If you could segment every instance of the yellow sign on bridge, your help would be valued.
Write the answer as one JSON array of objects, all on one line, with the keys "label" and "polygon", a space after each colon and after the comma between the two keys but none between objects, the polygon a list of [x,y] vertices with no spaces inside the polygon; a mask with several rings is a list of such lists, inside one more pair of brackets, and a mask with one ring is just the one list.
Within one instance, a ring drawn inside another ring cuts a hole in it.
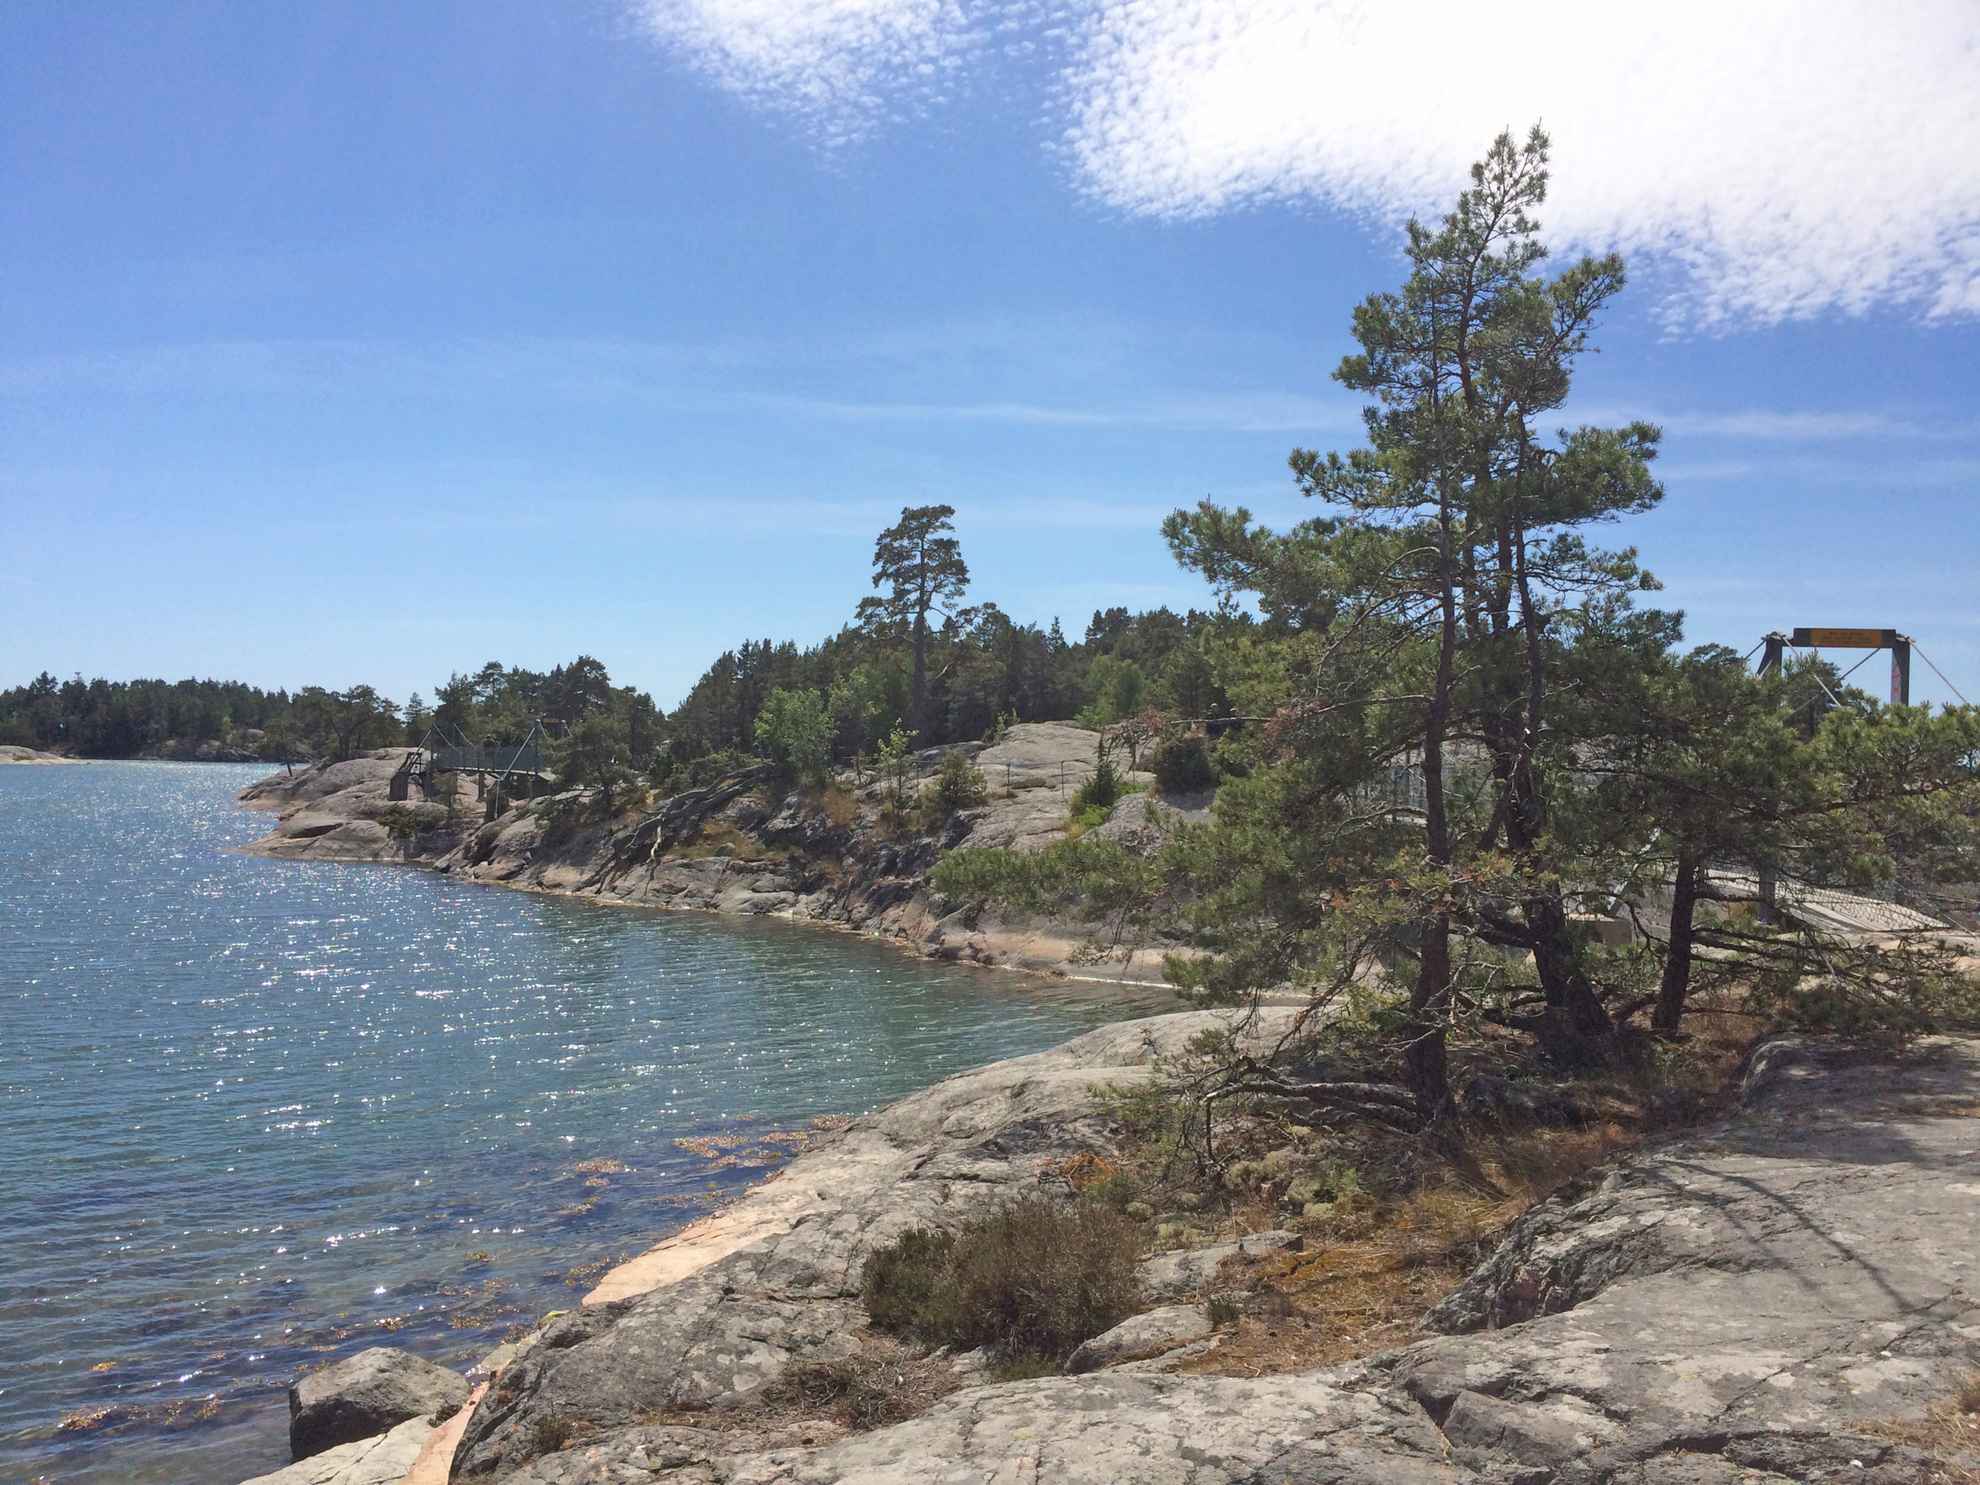
[{"label": "yellow sign on bridge", "polygon": [[1817,647],[1874,649],[1888,646],[1897,637],[1893,631],[1874,629],[1840,628],[1808,628],[1795,630],[1791,642],[1800,647]]}]

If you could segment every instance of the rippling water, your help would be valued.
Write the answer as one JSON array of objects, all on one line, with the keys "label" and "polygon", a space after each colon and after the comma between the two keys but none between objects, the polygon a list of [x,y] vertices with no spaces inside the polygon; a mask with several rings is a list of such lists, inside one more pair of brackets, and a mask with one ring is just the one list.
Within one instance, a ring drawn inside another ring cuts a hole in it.
[{"label": "rippling water", "polygon": [[284,1385],[298,1366],[386,1341],[465,1367],[519,1323],[574,1301],[604,1263],[638,1250],[763,1173],[814,1116],[867,1109],[963,1067],[1049,1045],[1127,1010],[1120,1003],[1008,977],[915,961],[885,947],[815,929],[646,912],[482,888],[403,868],[272,862],[228,853],[271,823],[231,802],[260,769],[200,764],[0,768],[0,1481],[232,1481],[287,1463]]}]

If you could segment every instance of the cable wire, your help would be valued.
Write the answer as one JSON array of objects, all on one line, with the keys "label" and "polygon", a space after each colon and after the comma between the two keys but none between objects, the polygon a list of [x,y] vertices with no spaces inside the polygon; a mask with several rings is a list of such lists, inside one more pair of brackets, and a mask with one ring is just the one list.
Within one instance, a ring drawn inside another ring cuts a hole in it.
[{"label": "cable wire", "polygon": [[1972,704],[1913,640],[1911,647],[1935,674],[1960,701],[1964,706]]}]

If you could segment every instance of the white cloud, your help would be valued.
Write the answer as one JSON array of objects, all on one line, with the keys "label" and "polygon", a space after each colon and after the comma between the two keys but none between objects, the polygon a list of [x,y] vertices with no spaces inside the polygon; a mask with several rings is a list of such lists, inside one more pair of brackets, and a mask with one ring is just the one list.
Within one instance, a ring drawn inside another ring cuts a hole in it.
[{"label": "white cloud", "polygon": [[1306,199],[1381,220],[1441,206],[1495,131],[1543,122],[1555,138],[1554,188],[1543,218],[1555,245],[1648,251],[1681,270],[1667,310],[1675,321],[1708,327],[1792,319],[1897,302],[1945,317],[1980,309],[1980,7],[1969,0],[1737,0],[1663,0],[1657,5],[1588,5],[1585,0],[1539,0],[1511,9],[1458,0],[1375,0],[1327,5],[1285,0],[1123,0],[1093,14],[1069,74],[1069,150],[1084,187],[1106,203],[1134,212],[1191,217],[1262,201]]},{"label": "white cloud", "polygon": [[865,134],[905,97],[929,104],[940,99],[945,83],[975,40],[956,0],[632,0],[634,21],[652,38],[678,52],[722,86],[751,101],[794,113],[806,120],[828,144],[840,144]]},{"label": "white cloud", "polygon": [[1556,139],[1554,189],[1544,222],[1558,248],[1620,247],[1657,270],[1670,322],[1709,329],[1900,305],[1938,320],[1980,316],[1980,5],[1971,0],[1676,0],[1631,5],[1535,0],[1513,9],[1453,0],[623,0],[643,32],[752,104],[795,115],[820,141],[836,146],[953,96],[972,73],[1001,62],[1054,72],[1046,114],[1082,191],[1118,210],[1158,216],[1206,216],[1268,201],[1312,202],[1390,228],[1402,214],[1440,210],[1495,132],[1543,121]]}]

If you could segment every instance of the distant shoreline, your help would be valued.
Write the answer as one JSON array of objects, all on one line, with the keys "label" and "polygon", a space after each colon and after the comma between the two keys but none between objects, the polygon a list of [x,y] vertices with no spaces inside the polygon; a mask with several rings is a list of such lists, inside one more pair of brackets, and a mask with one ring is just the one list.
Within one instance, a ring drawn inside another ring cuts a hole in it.
[{"label": "distant shoreline", "polygon": [[[409,750],[388,749],[255,782],[238,796],[244,806],[277,814],[276,829],[239,850],[276,859],[366,862],[423,867],[462,880],[596,902],[743,917],[772,917],[877,939],[920,957],[1144,992],[1174,992],[1162,973],[1168,944],[1135,944],[1097,950],[1089,927],[1070,918],[1011,917],[945,908],[929,891],[929,876],[946,843],[1033,848],[1064,838],[1068,819],[1060,772],[1091,757],[1091,734],[1065,724],[1018,724],[996,745],[962,745],[980,770],[1002,783],[981,806],[959,814],[938,834],[901,837],[881,827],[885,788],[841,779],[838,817],[794,790],[763,799],[743,790],[689,791],[714,797],[673,835],[642,834],[623,820],[554,831],[526,800],[489,820],[477,785],[465,778],[452,814],[417,790],[394,802],[389,784]],[[1155,835],[1179,809],[1137,796],[1121,812],[1121,831]],[[931,750],[914,764],[917,790],[934,771],[940,750]]]},{"label": "distant shoreline", "polygon": [[0,745],[0,765],[15,765],[32,766],[87,763],[100,760],[85,759],[33,749],[17,745]]}]

